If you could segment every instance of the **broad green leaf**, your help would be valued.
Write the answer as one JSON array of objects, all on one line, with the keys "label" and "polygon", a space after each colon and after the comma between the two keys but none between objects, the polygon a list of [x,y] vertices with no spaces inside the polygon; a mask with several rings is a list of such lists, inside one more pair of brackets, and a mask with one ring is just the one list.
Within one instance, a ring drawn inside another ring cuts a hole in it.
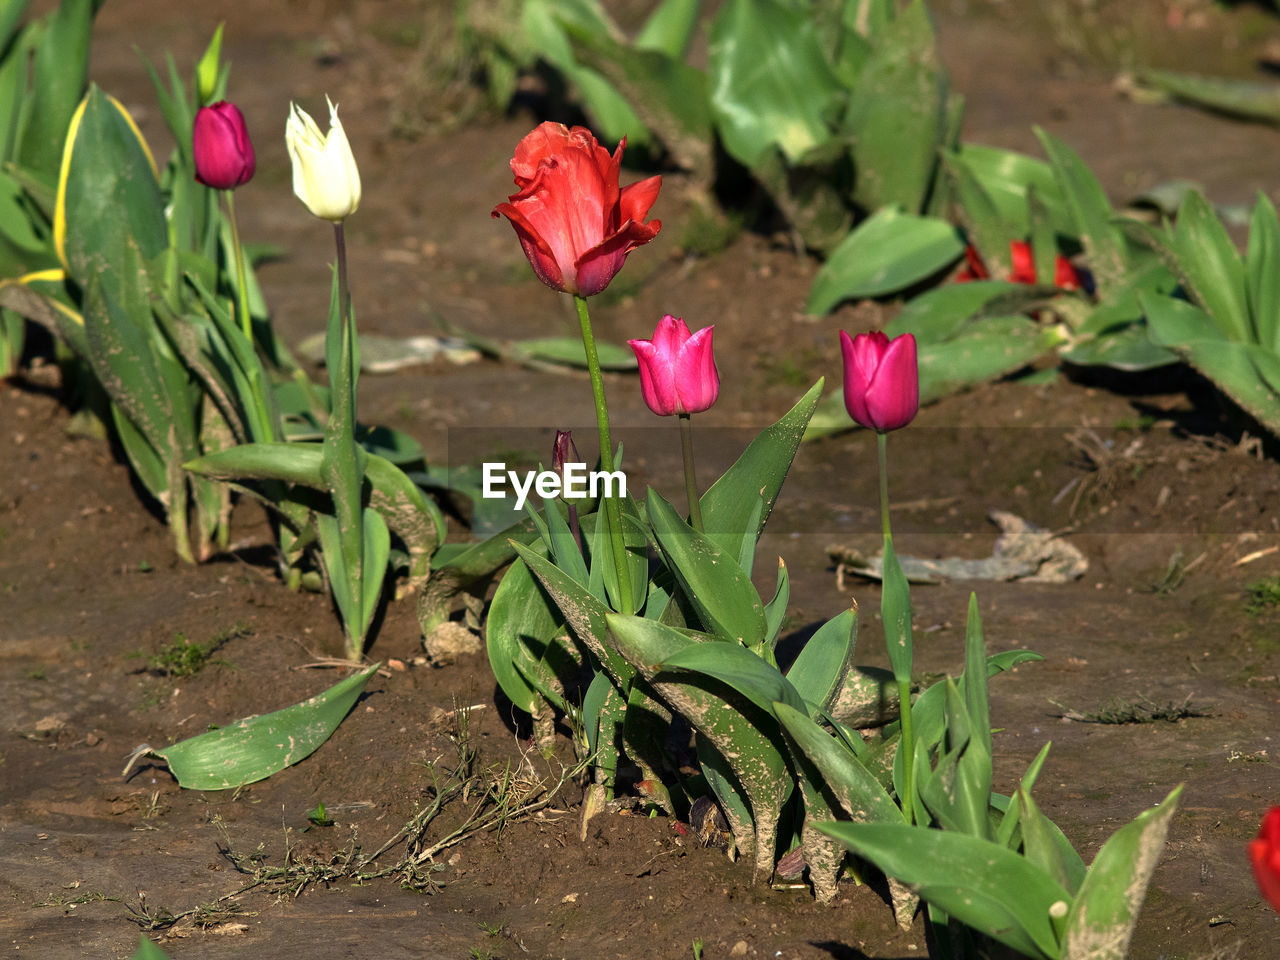
[{"label": "broad green leaf", "polygon": [[1189,292],[1211,317],[1226,338],[1243,343],[1252,341],[1244,267],[1232,241],[1204,198],[1197,190],[1187,195],[1177,217],[1172,238],[1179,257],[1179,266],[1189,285]]},{"label": "broad green leaf", "polygon": [[1175,350],[1196,370],[1211,380],[1228,396],[1275,435],[1280,435],[1280,355],[1254,345],[1213,339],[1193,341],[1179,345]]},{"label": "broad green leaf", "polygon": [[1249,313],[1251,318],[1254,342],[1266,349],[1280,352],[1280,225],[1275,207],[1267,196],[1260,191],[1256,199],[1251,221],[1246,259]]},{"label": "broad green leaf", "polygon": [[120,103],[94,86],[76,110],[66,135],[70,143],[62,158],[54,217],[54,244],[71,277],[83,287],[94,276],[119,298],[121,285],[137,285],[133,278],[123,275],[120,253],[131,245],[145,262],[153,260],[168,244],[167,226],[154,161],[133,120]]},{"label": "broad green leaf", "polygon": [[1167,93],[1181,101],[1239,117],[1273,123],[1280,122],[1280,91],[1272,81],[1263,83],[1161,70],[1142,70],[1138,76],[1141,81]]},{"label": "broad green leaf", "polygon": [[[322,492],[328,491],[323,472],[323,452],[320,445],[311,443],[279,442],[242,444],[203,456],[184,465],[185,469],[203,476],[221,480],[271,480],[300,485]],[[382,514],[391,531],[404,542],[412,557],[431,557],[444,538],[445,521],[439,509],[401,469],[382,457],[370,453],[365,462],[365,479],[369,485],[369,507]],[[488,550],[483,558],[459,568],[475,575],[494,570],[511,559],[510,548]],[[503,546],[514,531],[504,531]],[[468,549],[478,558],[480,545]],[[520,529],[532,529],[527,522]]]},{"label": "broad green leaf", "polygon": [[961,223],[965,228],[969,242],[975,246],[992,277],[998,280],[1007,280],[1012,269],[1010,241],[1024,236],[1015,223],[1011,224],[1002,217],[992,197],[970,169],[955,156],[943,154],[943,162],[959,202]]},{"label": "broad green leaf", "polygon": [[378,663],[352,675],[310,699],[275,712],[243,719],[161,749],[146,748],[145,754],[164,759],[181,786],[190,789],[215,790],[232,789],[261,780],[308,757],[328,738],[351,709],[367,683],[379,667]]},{"label": "broad green leaf", "polygon": [[786,677],[806,703],[821,710],[828,710],[840,692],[852,666],[857,630],[857,609],[848,609],[835,616],[820,627],[806,642],[787,672]]},{"label": "broad green leaf", "polygon": [[[548,363],[586,368],[587,362],[581,337],[563,337],[534,338],[514,341],[509,345],[512,354]],[[596,347],[601,369],[615,371],[635,370],[638,364],[631,348],[597,340]]]},{"label": "broad green leaf", "polygon": [[980,280],[963,283],[945,283],[908,300],[900,311],[883,329],[890,338],[906,333],[913,333],[920,348],[948,340],[966,328],[966,322],[980,312],[1013,313],[1021,306],[1043,298],[1040,288],[998,281]]},{"label": "broad green leaf", "polygon": [[899,823],[903,822],[903,813],[874,775],[868,771],[853,753],[805,713],[778,702],[773,705],[773,710],[791,742],[820,771],[825,785],[839,802],[844,812],[856,822],[878,822]]},{"label": "broad green leaf", "polygon": [[564,619],[524,562],[516,560],[503,576],[493,597],[485,622],[485,643],[490,664],[499,686],[516,707],[530,714],[537,713],[543,699],[564,710],[564,684],[572,659],[555,638],[565,635]]},{"label": "broad green leaf", "polygon": [[[986,659],[986,649],[976,594],[971,591],[966,622],[965,668],[963,675],[963,695],[972,737],[987,755],[989,765],[992,748],[988,686],[988,677],[985,669]],[[990,769],[987,773],[987,793],[990,787]]]},{"label": "broad green leaf", "polygon": [[1132,822],[1116,831],[1105,843],[1094,859],[1066,918],[1066,929],[1061,956],[1063,960],[1124,960],[1137,918],[1152,874],[1163,851],[1168,828],[1182,790],[1180,785],[1172,791],[1160,805],[1141,814]]},{"label": "broad green leaf", "polygon": [[1059,189],[1070,215],[1073,227],[1069,233],[1079,238],[1085,249],[1088,265],[1099,287],[1104,288],[1122,279],[1128,266],[1128,252],[1123,233],[1113,223],[1115,214],[1097,178],[1074,151],[1061,141],[1038,127],[1034,130],[1049,157]]},{"label": "broad green leaf", "polygon": [[876,210],[887,205],[898,205],[915,214],[922,211],[937,169],[939,149],[944,145],[947,128],[948,80],[938,57],[930,16],[922,0],[913,0],[879,35],[851,94],[842,127],[854,137],[853,155],[856,172],[855,201],[864,211]]},{"label": "broad green leaf", "polygon": [[664,557],[687,597],[697,610],[705,627],[725,639],[751,646],[758,644],[764,639],[766,631],[763,606],[751,581],[732,556],[725,554],[714,540],[696,531],[682,520],[670,504],[650,488],[647,500],[648,518]]},{"label": "broad green leaf", "polygon": [[609,608],[582,585],[531,548],[514,542],[515,550],[548,594],[559,613],[569,625],[582,644],[586,646],[613,678],[619,688],[625,690],[630,687],[635,671],[628,661],[618,654],[608,642],[608,627],[606,619]]},{"label": "broad green leaf", "polygon": [[689,671],[704,674],[722,682],[748,699],[763,711],[770,711],[774,702],[781,701],[802,712],[808,709],[795,687],[772,665],[753,652],[735,643],[712,642],[708,643],[690,643],[662,662],[658,668],[660,672]]},{"label": "broad green leaf", "polygon": [[[95,0],[62,0],[57,9],[50,14],[35,54],[32,66],[33,80],[29,94],[31,100],[24,112],[26,123],[16,159],[21,166],[38,171],[54,171],[63,153],[63,146],[73,114],[84,93],[87,76],[93,17],[100,3]],[[9,2],[6,7],[21,5]]]},{"label": "broad green leaf", "polygon": [[646,20],[635,40],[635,45],[638,49],[655,51],[675,60],[683,60],[697,23],[702,0],[662,0]]},{"label": "broad green leaf", "polygon": [[787,475],[820,395],[823,381],[819,380],[787,413],[756,436],[731,467],[706,490],[700,500],[706,533],[728,556],[740,556],[746,539],[754,543],[767,520]]},{"label": "broad green leaf", "polygon": [[660,665],[696,641],[657,621],[611,613],[606,617],[612,642],[671,708],[685,717],[698,733],[709,741],[727,761],[749,799],[755,829],[755,870],[758,875],[771,873],[774,865],[774,850],[779,813],[794,785],[784,758],[785,748],[775,719],[723,684],[708,678],[662,672]]},{"label": "broad green leaf", "polygon": [[816,315],[826,314],[843,300],[881,296],[898,291],[930,276],[949,266],[963,253],[964,243],[955,227],[942,219],[914,216],[894,207],[883,207],[856,228],[833,251],[814,279],[806,304],[806,312]]},{"label": "broad green leaf", "polygon": [[1024,367],[1062,342],[1062,335],[1056,328],[1041,326],[1024,315],[1013,316],[985,317],[976,321],[962,333],[946,342],[927,345],[919,349],[918,358],[920,402],[928,403],[972,385],[1003,376]]},{"label": "broad green leaf", "polygon": [[1061,832],[1039,809],[1028,790],[1020,787],[1015,794],[1015,801],[1018,806],[1024,856],[1060,884],[1069,892],[1078,891],[1085,874],[1084,866],[1078,856],[1070,857],[1064,850],[1059,839]]},{"label": "broad green leaf", "polygon": [[839,840],[858,855],[869,860],[887,874],[915,889],[925,901],[936,905],[966,925],[1031,958],[1054,960],[1059,956],[1058,942],[1049,917],[1049,908],[1057,902],[1070,903],[1070,897],[1061,885],[1022,857],[987,840],[956,833],[897,824],[819,824],[817,828]]},{"label": "broad green leaf", "polygon": [[638,40],[634,48],[600,31],[568,27],[575,56],[586,66],[596,71],[624,97],[643,125],[661,141],[676,164],[692,172],[695,182],[709,186],[713,174],[712,123],[705,73],[680,59],[642,46]]},{"label": "broad green leaf", "polygon": [[727,0],[712,23],[708,47],[708,71],[711,107],[719,135],[728,153],[748,168],[754,168],[771,146],[777,146],[788,160],[795,162],[809,150],[832,137],[826,119],[842,90],[826,60],[815,24],[807,10],[775,0]]},{"label": "broad green leaf", "polygon": [[1202,308],[1184,300],[1166,296],[1144,294],[1139,297],[1151,339],[1157,345],[1174,349],[1186,346],[1195,341],[1213,341],[1226,342],[1226,338],[1210,317]]},{"label": "broad green leaf", "polygon": [[913,662],[912,655],[913,646],[910,595],[908,583],[896,556],[891,537],[886,534],[883,545],[882,618],[888,655],[895,679],[900,684],[910,682]]},{"label": "broad green leaf", "polygon": [[1065,204],[1051,165],[1023,153],[965,142],[956,151],[955,160],[971,172],[990,197],[1002,220],[1014,228],[1011,239],[1031,234],[1028,197],[1032,188],[1047,214],[1056,233],[1076,237],[1075,222]]}]

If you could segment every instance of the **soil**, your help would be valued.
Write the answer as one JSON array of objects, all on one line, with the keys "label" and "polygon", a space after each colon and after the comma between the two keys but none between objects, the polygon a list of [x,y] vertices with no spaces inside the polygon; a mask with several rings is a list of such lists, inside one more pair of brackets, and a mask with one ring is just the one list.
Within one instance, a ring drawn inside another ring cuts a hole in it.
[{"label": "soil", "polygon": [[[303,666],[341,653],[340,629],[326,596],[287,591],[266,560],[267,526],[255,505],[237,507],[231,552],[195,568],[176,561],[165,529],[107,443],[71,433],[53,367],[38,367],[0,388],[0,702],[10,704],[0,723],[0,941],[12,957],[129,957],[139,942],[133,918],[191,911],[245,885],[231,858],[261,853],[257,865],[327,864],[354,846],[374,850],[431,799],[431,770],[449,767],[460,735],[478,751],[478,771],[512,769],[525,779],[557,771],[530,751],[527,728],[498,693],[483,653],[428,663],[411,601],[390,602],[368,656],[388,664],[328,742],[305,762],[236,792],[187,792],[159,765],[119,773],[130,751],[296,702],[336,682],[338,671]],[[976,591],[990,649],[1032,648],[1046,657],[992,683],[997,789],[1007,793],[1042,745],[1054,744],[1035,796],[1088,860],[1112,831],[1186,783],[1130,954],[1139,960],[1274,956],[1280,920],[1258,896],[1243,852],[1267,806],[1280,802],[1280,611],[1250,608],[1249,584],[1280,575],[1280,479],[1273,442],[1196,376],[1167,369],[1145,377],[1105,378],[1083,371],[984,386],[929,407],[891,443],[899,552],[916,557],[986,556],[996,537],[986,513],[1005,509],[1063,534],[1087,556],[1089,571],[1073,583],[955,582],[914,588],[918,668],[927,675],[960,669],[967,597]],[[242,233],[288,251],[259,272],[277,329],[291,345],[324,328],[330,233],[291,196],[282,132],[290,99],[321,110],[325,92],[337,99],[366,184],[363,206],[347,227],[361,331],[400,337],[433,331],[432,316],[495,338],[573,333],[565,302],[534,281],[507,226],[488,213],[511,189],[507,158],[536,115],[461,115],[465,103],[420,83],[424,6],[403,0],[376,3],[111,0],[98,15],[92,77],[131,108],[160,157],[169,146],[135,47],[157,64],[168,49],[185,70],[223,19],[234,94],[254,133],[259,173],[239,194]],[[394,879],[261,886],[155,936],[171,957],[642,958],[716,957],[901,958],[925,955],[923,925],[897,930],[881,889],[843,880],[835,904],[819,907],[806,889],[752,882],[749,870],[635,803],[596,815],[580,838],[582,787],[570,783],[546,809],[442,852],[428,893],[405,888]],[[1280,131],[1117,95],[1113,71],[1068,55],[1022,5],[936,3],[943,54],[967,105],[966,138],[1036,152],[1031,124],[1042,125],[1078,150],[1117,200],[1174,177],[1198,180],[1218,203],[1247,203],[1258,189],[1277,197]],[[886,320],[892,305],[853,304],[817,321],[801,311],[817,263],[794,256],[785,237],[747,230],[713,256],[681,252],[692,215],[673,174],[654,212],[666,225],[594,305],[599,335],[615,342],[646,335],[664,312],[716,325],[721,401],[697,422],[706,476],[756,429],[780,415],[818,375],[838,383],[837,329],[865,329]],[[574,426],[585,454],[591,419],[586,379],[487,360],[462,367],[442,362],[361,380],[361,417],[414,435],[436,463],[497,434],[515,449],[549,452],[552,429]],[[803,446],[761,548],[758,569],[770,577],[775,553],[791,566],[794,637],[857,599],[863,611],[858,662],[884,664],[876,584],[836,578],[825,549],[834,542],[875,552],[874,442],[853,432]],[[613,375],[606,383],[636,485],[652,480],[670,490],[675,432],[646,412],[633,379]],[[199,644],[225,637],[209,664],[191,677],[166,676],[147,661],[180,635]],[[1150,2],[1140,6],[1177,47],[1221,62],[1220,39]],[[415,140],[393,135],[393,119],[423,121]],[[461,820],[457,804],[430,829],[434,839]],[[1147,723],[1088,722],[1129,708]],[[318,801],[336,823],[303,830]]]}]

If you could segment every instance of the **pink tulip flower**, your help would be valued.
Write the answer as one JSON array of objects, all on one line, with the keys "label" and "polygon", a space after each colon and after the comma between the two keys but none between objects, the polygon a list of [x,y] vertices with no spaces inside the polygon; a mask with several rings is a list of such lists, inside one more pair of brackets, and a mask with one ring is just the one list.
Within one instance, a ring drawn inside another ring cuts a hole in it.
[{"label": "pink tulip flower", "polygon": [[220,101],[198,110],[193,127],[193,151],[196,180],[214,189],[233,189],[249,181],[255,173],[255,155],[243,114],[233,103]]},{"label": "pink tulip flower", "polygon": [[685,415],[704,411],[715,403],[718,396],[719,375],[714,361],[712,339],[714,324],[692,334],[683,320],[666,314],[659,322],[651,340],[628,340],[639,361],[642,395],[649,408],[658,416]]},{"label": "pink tulip flower", "polygon": [[917,414],[919,402],[917,348],[914,336],[907,333],[891,340],[882,332],[877,331],[852,337],[845,331],[840,331],[843,360],[845,406],[851,418],[864,427],[884,433],[906,426]]}]

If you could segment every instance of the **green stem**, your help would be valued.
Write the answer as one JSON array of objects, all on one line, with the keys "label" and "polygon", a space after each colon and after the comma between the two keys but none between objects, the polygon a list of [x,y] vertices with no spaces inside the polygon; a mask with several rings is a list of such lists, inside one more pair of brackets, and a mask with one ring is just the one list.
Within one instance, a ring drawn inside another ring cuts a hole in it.
[{"label": "green stem", "polygon": [[242,329],[251,346],[254,342],[250,312],[247,282],[247,274],[243,249],[240,238],[235,210],[233,190],[225,190],[228,213],[228,220],[231,232],[237,277],[238,296],[237,301]]},{"label": "green stem", "polygon": [[340,347],[339,362],[330,369],[331,409],[325,437],[326,468],[331,486],[343,555],[343,571],[346,575],[353,613],[352,622],[346,624],[349,660],[358,660],[363,653],[365,613],[363,599],[365,568],[362,495],[364,459],[355,442],[358,351],[350,299],[345,238],[343,222],[334,222],[337,263],[338,330]]},{"label": "green stem", "polygon": [[705,532],[700,505],[700,500],[696,481],[691,426],[691,414],[682,413],[678,415],[681,433],[686,493],[692,528],[701,534]]},{"label": "green stem", "polygon": [[[580,323],[581,334],[586,355],[593,393],[599,438],[601,470],[608,474],[614,471],[613,451],[608,413],[603,382],[586,299],[575,294],[574,299]],[[623,537],[620,506],[616,497],[605,497],[603,506],[618,583],[618,598],[622,613],[629,614],[634,611],[630,581]]]},{"label": "green stem", "polygon": [[[908,823],[914,823],[914,739],[912,717],[910,663],[904,671],[899,665],[899,659],[891,656],[891,661],[894,665],[895,680],[899,695],[900,727],[899,749],[903,756],[904,790],[899,800]],[[896,576],[902,576],[893,545],[890,517],[887,454],[887,432],[877,432],[877,443],[879,470],[879,485],[882,531],[885,548],[883,554],[886,564],[891,559],[896,568]],[[905,638],[889,637],[887,632],[896,627],[910,631],[909,599],[905,625],[891,624],[889,616],[882,617],[886,631],[886,644],[905,643]],[[890,573],[886,568],[883,572],[886,584]],[[902,585],[906,589],[905,577]]]}]

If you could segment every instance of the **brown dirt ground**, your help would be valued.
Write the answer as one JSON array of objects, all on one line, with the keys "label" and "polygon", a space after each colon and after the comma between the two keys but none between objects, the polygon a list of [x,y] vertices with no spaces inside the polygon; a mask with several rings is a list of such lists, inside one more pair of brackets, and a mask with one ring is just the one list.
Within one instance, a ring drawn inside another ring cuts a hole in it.
[{"label": "brown dirt ground", "polygon": [[[0,388],[0,701],[10,705],[0,723],[0,942],[13,957],[129,956],[138,940],[127,910],[184,911],[233,891],[242,883],[220,846],[282,862],[286,835],[296,858],[382,844],[429,796],[426,761],[453,754],[444,712],[468,704],[483,766],[521,761],[528,749],[502,706],[483,655],[426,666],[411,603],[392,603],[369,654],[410,664],[377,679],[330,741],[309,760],[235,794],[182,791],[161,767],[119,776],[129,751],[300,700],[337,679],[301,664],[341,651],[340,629],[325,597],[287,592],[251,548],[268,536],[259,511],[246,504],[236,514],[237,553],[194,569],[175,561],[166,534],[107,445],[72,434],[48,369]],[[994,539],[986,511],[1007,508],[1049,528],[1066,529],[1091,566],[1074,584],[952,583],[913,591],[921,671],[958,669],[968,591],[976,589],[991,649],[1030,647],[1047,657],[993,683],[998,789],[1007,790],[1047,739],[1055,744],[1036,797],[1089,859],[1111,832],[1183,782],[1187,785],[1131,949],[1136,959],[1274,956],[1280,921],[1257,896],[1243,853],[1265,807],[1280,801],[1275,739],[1280,700],[1280,615],[1246,613],[1247,584],[1280,573],[1280,482],[1274,451],[1239,442],[1260,433],[1194,376],[1167,373],[1121,381],[1074,375],[1037,386],[996,383],[932,406],[893,441],[900,552],[916,556],[984,555]],[[389,134],[392,106],[405,107],[422,5],[402,0],[375,3],[112,0],[100,13],[93,77],[133,109],[160,156],[168,149],[136,51],[188,65],[223,18],[234,93],[254,132],[260,172],[239,194],[243,233],[289,250],[259,273],[280,332],[292,344],[323,327],[329,235],[291,196],[282,132],[290,98],[317,110],[326,91],[338,99],[367,184],[364,205],[349,224],[354,293],[363,329],[394,336],[422,332],[430,309],[473,331],[498,336],[568,333],[566,304],[533,281],[507,228],[487,214],[509,191],[508,156],[535,119],[529,113],[429,128],[412,142]],[[834,906],[816,906],[806,892],[751,884],[747,869],[682,837],[671,821],[621,810],[596,817],[579,840],[580,788],[570,787],[550,811],[447,852],[432,896],[403,890],[392,881],[251,892],[237,901],[245,915],[205,930],[185,923],[161,942],[172,957],[688,958],[700,938],[707,957],[840,958],[922,956],[923,926],[898,932],[878,891],[846,881]],[[968,95],[967,138],[1034,151],[1033,122],[1072,143],[1118,199],[1175,176],[1201,181],[1216,202],[1247,202],[1259,188],[1276,197],[1278,130],[1118,98],[1109,72],[1065,56],[1034,20],[996,3],[980,15],[938,2],[943,49],[956,86]],[[835,330],[878,323],[883,308],[860,304],[813,322],[800,309],[816,264],[792,256],[782,239],[748,232],[717,256],[689,259],[677,247],[687,217],[674,176],[654,212],[668,224],[595,309],[602,337],[644,336],[664,311],[717,326],[722,399],[700,422],[710,461],[741,440],[729,427],[759,426],[780,414],[816,376],[839,377]],[[804,447],[759,554],[763,572],[779,552],[791,565],[795,629],[827,619],[855,596],[865,612],[858,661],[883,663],[876,586],[854,581],[840,592],[823,551],[833,541],[874,548],[873,443],[853,433]],[[557,425],[590,435],[586,380],[488,362],[459,368],[441,364],[362,380],[361,419],[409,431],[437,462],[474,427],[523,428],[537,450]],[[667,474],[671,436],[653,427],[633,381],[607,382],[637,481]],[[202,642],[238,627],[213,666],[179,681],[147,673],[140,658],[181,635]],[[1188,702],[1203,715],[1174,722],[1106,726],[1061,718],[1143,698],[1158,705]],[[1090,462],[1071,438],[1088,429],[1112,451]],[[335,827],[301,833],[317,800],[334,812]],[[1164,578],[1177,557],[1185,577]]]}]

